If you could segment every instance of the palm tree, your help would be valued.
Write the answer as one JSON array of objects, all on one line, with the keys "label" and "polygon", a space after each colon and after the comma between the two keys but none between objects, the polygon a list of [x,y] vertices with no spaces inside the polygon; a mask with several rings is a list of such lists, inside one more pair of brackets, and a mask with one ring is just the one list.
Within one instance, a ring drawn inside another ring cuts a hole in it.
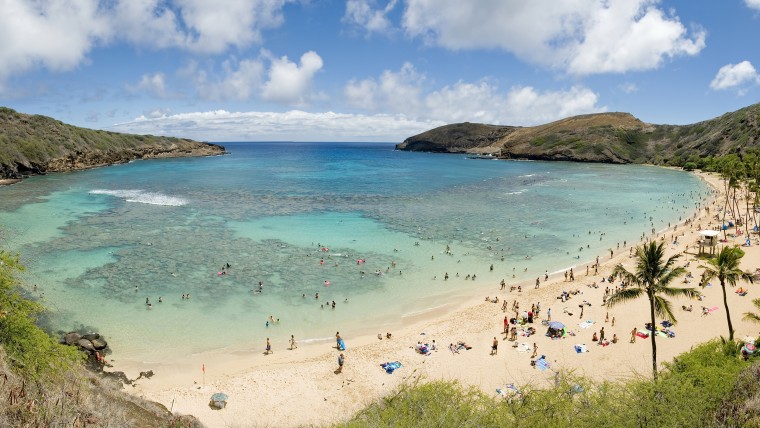
[{"label": "palm tree", "polygon": [[[630,272],[624,268],[622,264],[618,264],[613,271],[613,276],[621,276],[627,287],[613,294],[607,301],[607,306],[612,306],[618,303],[636,299],[645,294],[649,300],[650,318],[653,331],[656,325],[655,315],[668,318],[674,325],[677,321],[671,309],[671,303],[661,295],[694,297],[699,293],[693,288],[675,288],[669,286],[670,282],[685,272],[684,267],[673,267],[679,255],[675,255],[665,260],[664,243],[651,242],[636,248],[636,268],[634,272]],[[653,379],[657,381],[657,368],[655,331],[651,336]]]},{"label": "palm tree", "polygon": [[732,326],[726,292],[726,283],[736,287],[737,280],[742,280],[752,282],[752,274],[747,272],[742,271],[739,267],[740,261],[745,254],[743,250],[737,246],[732,247],[724,246],[716,257],[708,260],[708,266],[701,266],[704,270],[703,278],[701,284],[702,287],[706,286],[707,282],[717,277],[722,289],[724,306],[725,308],[729,333],[729,340],[732,341],[734,336],[734,330]]}]

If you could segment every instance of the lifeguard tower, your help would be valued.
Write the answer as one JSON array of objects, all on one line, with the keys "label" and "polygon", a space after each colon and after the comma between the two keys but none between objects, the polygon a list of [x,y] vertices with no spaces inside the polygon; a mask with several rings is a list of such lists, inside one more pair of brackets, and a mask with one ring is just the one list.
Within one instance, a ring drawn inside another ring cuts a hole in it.
[{"label": "lifeguard tower", "polygon": [[704,230],[700,232],[699,249],[699,253],[702,254],[709,252],[710,255],[714,255],[717,246],[718,238],[720,232],[715,230]]}]

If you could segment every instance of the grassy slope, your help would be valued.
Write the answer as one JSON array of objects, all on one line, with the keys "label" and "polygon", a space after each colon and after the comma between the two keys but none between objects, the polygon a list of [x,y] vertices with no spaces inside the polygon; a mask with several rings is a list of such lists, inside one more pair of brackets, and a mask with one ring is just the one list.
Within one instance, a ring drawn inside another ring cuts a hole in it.
[{"label": "grassy slope", "polygon": [[[755,104],[707,121],[684,126],[647,124],[626,113],[606,113],[576,116],[539,126],[519,128],[509,127],[486,127],[476,124],[456,124],[443,126],[409,138],[399,145],[399,149],[482,153],[487,152],[498,153],[503,156],[555,160],[570,160],[623,163],[646,163],[682,165],[691,159],[744,152],[749,148],[760,148],[760,104]],[[493,135],[493,129],[499,129],[502,134],[497,141],[487,138]],[[463,144],[462,128],[466,128],[466,140]]]},{"label": "grassy slope", "polygon": [[153,157],[172,150],[183,149],[187,152],[201,148],[212,149],[217,146],[211,146],[185,139],[126,134],[75,127],[45,116],[23,114],[8,108],[0,107],[0,178],[18,177],[29,174],[57,171],[117,162],[121,162],[146,156]]}]

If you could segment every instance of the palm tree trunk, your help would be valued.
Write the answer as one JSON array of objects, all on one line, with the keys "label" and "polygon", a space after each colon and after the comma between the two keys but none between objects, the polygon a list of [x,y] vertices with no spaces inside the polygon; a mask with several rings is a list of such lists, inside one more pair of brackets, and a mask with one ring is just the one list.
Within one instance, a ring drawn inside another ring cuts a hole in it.
[{"label": "palm tree trunk", "polygon": [[727,321],[729,332],[729,341],[733,341],[734,336],[734,332],[730,316],[729,307],[727,301],[727,297],[725,284],[725,280],[721,277],[720,280],[722,289],[724,305],[726,313]]},{"label": "palm tree trunk", "polygon": [[648,294],[650,305],[650,316],[652,331],[650,334],[652,350],[652,358],[653,378],[656,383],[657,379],[657,365],[656,348],[655,333],[656,327],[655,320],[654,297],[649,289],[647,293]]}]

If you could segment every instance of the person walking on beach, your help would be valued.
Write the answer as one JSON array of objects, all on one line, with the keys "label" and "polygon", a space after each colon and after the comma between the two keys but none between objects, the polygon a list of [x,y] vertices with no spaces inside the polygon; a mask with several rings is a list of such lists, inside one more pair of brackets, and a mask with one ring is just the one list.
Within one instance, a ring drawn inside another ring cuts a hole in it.
[{"label": "person walking on beach", "polygon": [[630,343],[635,343],[636,341],[636,333],[637,331],[635,327],[634,327],[631,332],[631,336]]},{"label": "person walking on beach", "polygon": [[267,355],[272,353],[270,340],[268,337],[266,340],[266,347],[265,354]]},{"label": "person walking on beach", "polygon": [[537,356],[538,348],[537,344],[534,341],[533,346],[533,352],[531,358],[535,358]]},{"label": "person walking on beach", "polygon": [[336,372],[337,373],[342,373],[343,366],[344,364],[345,358],[343,353],[340,353],[339,357],[338,358],[338,366],[339,366]]},{"label": "person walking on beach", "polygon": [[508,318],[509,317],[505,316],[503,322],[503,333],[506,334],[508,333],[508,322],[509,324]]},{"label": "person walking on beach", "polygon": [[297,346],[296,342],[294,338],[294,335],[291,335],[290,342],[290,349],[292,350],[296,348],[297,348]]}]

